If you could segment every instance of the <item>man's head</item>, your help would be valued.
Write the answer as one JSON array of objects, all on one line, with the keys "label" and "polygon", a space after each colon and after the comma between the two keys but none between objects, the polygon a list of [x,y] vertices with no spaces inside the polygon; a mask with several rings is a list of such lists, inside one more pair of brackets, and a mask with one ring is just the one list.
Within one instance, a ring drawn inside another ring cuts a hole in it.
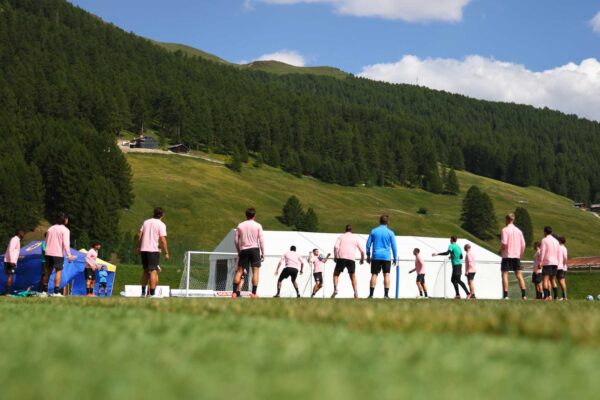
[{"label": "man's head", "polygon": [[25,231],[21,229],[20,229],[15,232],[15,235],[21,239],[25,236]]},{"label": "man's head", "polygon": [[69,220],[68,216],[66,213],[62,212],[58,212],[57,214],[55,223],[59,225],[67,225]]},{"label": "man's head", "polygon": [[256,215],[256,209],[252,207],[251,207],[247,209],[246,208],[245,214],[247,219],[250,220],[254,219]]},{"label": "man's head", "polygon": [[514,222],[515,218],[515,214],[514,213],[510,213],[506,215],[505,218],[506,225],[508,225]]},{"label": "man's head", "polygon": [[295,252],[296,250],[296,246],[292,246],[291,245],[290,250]]},{"label": "man's head", "polygon": [[450,239],[451,243],[456,243],[458,239],[457,236],[453,235]]},{"label": "man's head", "polygon": [[106,271],[106,267],[107,266],[103,265],[101,266],[101,270]]},{"label": "man's head", "polygon": [[96,251],[100,249],[101,247],[101,243],[98,241],[93,241],[91,244],[91,248],[95,249]]},{"label": "man's head", "polygon": [[353,229],[351,224],[347,224],[345,228],[345,232],[352,232]]},{"label": "man's head", "polygon": [[566,238],[564,236],[560,236],[559,238],[558,236],[558,240],[560,244],[564,245],[566,242]]},{"label": "man's head", "polygon": [[538,241],[534,242],[533,246],[534,250],[536,250],[537,251],[540,247],[540,242],[536,242]]},{"label": "man's head", "polygon": [[545,227],[544,228],[544,236],[546,236],[551,235],[553,231],[552,228],[553,227],[547,226]]},{"label": "man's head", "polygon": [[156,207],[154,210],[153,214],[153,218],[158,219],[162,219],[164,214],[164,212],[162,208],[160,207]]},{"label": "man's head", "polygon": [[419,254],[420,254],[420,250],[419,248],[415,248],[413,251],[413,255],[415,255],[415,256]]},{"label": "man's head", "polygon": [[388,225],[389,221],[389,216],[387,215],[381,215],[379,221],[381,225]]},{"label": "man's head", "polygon": [[471,248],[471,245],[469,244],[465,244],[464,249],[464,250],[468,252]]},{"label": "man's head", "polygon": [[313,252],[312,250],[313,255],[318,256],[319,254],[319,250],[315,248],[314,250],[313,248]]}]

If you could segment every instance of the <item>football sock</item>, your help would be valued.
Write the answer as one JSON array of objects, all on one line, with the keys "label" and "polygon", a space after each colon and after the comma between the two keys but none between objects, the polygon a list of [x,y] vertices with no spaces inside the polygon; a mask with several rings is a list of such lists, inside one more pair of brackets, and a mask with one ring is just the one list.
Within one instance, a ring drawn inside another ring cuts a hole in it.
[{"label": "football sock", "polygon": [[562,291],[562,296],[563,298],[567,298],[567,292],[563,290]]},{"label": "football sock", "polygon": [[423,297],[423,291],[419,291],[419,296],[422,297]]},{"label": "football sock", "polygon": [[55,287],[54,290],[54,294],[56,294],[60,293],[60,289],[59,287]]},{"label": "football sock", "polygon": [[145,296],[146,294],[146,287],[147,286],[143,285],[142,284],[141,291],[142,296]]},{"label": "football sock", "polygon": [[252,290],[252,294],[256,295],[257,290],[257,286],[254,286],[253,284]]},{"label": "football sock", "polygon": [[373,297],[374,292],[375,288],[374,287],[370,287],[370,293],[369,297]]},{"label": "football sock", "polygon": [[280,294],[281,289],[279,287],[277,290],[277,295],[281,295]]},{"label": "football sock", "polygon": [[424,291],[424,297],[426,297],[427,299],[428,295],[427,291]]},{"label": "football sock", "polygon": [[49,290],[48,284],[44,284],[42,287],[42,292],[43,292],[47,293]]},{"label": "football sock", "polygon": [[503,291],[503,298],[507,298],[508,296],[508,291]]},{"label": "football sock", "polygon": [[521,289],[521,293],[522,297],[526,297],[526,289]]},{"label": "football sock", "polygon": [[389,288],[385,288],[384,291],[384,293],[385,297],[389,297]]},{"label": "football sock", "polygon": [[544,289],[543,291],[544,295],[544,298],[546,298],[550,296],[550,291],[548,289]]},{"label": "football sock", "polygon": [[558,297],[558,290],[557,288],[553,288],[552,290],[554,299],[557,299]]},{"label": "football sock", "polygon": [[155,289],[152,289],[152,287],[149,291],[150,296],[154,296],[155,294]]}]

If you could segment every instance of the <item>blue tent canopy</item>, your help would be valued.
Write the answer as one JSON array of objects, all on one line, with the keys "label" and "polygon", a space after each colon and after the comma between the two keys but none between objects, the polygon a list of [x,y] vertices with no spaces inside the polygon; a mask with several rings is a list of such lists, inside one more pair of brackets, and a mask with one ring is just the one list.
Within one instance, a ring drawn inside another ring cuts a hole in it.
[{"label": "blue tent canopy", "polygon": [[[30,290],[38,291],[40,287],[42,272],[42,262],[41,241],[33,241],[26,245],[21,247],[20,253],[12,289],[17,291]],[[60,286],[61,289],[72,282],[73,284],[71,292],[72,295],[86,295],[84,271],[85,265],[85,254],[77,250],[71,248],[71,254],[77,258],[70,263],[65,256],[64,265]],[[0,290],[4,292],[6,285],[6,275],[4,272],[4,255],[0,256]],[[115,272],[108,272],[107,283],[108,294],[111,295],[115,276]],[[49,291],[52,292],[54,288],[54,281],[55,273],[53,272],[49,280]],[[98,284],[97,282],[94,293],[97,294]]]}]

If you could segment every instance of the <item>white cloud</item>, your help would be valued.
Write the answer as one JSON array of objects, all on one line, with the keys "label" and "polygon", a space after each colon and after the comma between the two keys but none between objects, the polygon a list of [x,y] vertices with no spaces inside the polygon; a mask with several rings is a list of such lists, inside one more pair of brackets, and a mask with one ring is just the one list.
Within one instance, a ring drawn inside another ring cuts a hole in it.
[{"label": "white cloud", "polygon": [[420,85],[435,89],[462,94],[480,99],[527,104],[539,107],[546,107],[579,116],[600,121],[600,61],[594,58],[587,59],[578,64],[570,63],[560,67],[539,72],[528,70],[522,65],[501,61],[479,56],[469,56],[462,60],[452,59],[420,59],[416,56],[408,55],[395,63],[377,64],[364,67],[359,76],[371,79],[395,83],[405,83],[414,84],[418,81]]},{"label": "white cloud", "polygon": [[265,3],[285,5],[303,3],[321,3],[333,5],[335,11],[341,14],[362,17],[374,17],[393,20],[402,20],[411,22],[428,21],[462,21],[463,9],[471,0],[254,0]]},{"label": "white cloud", "polygon": [[596,32],[600,33],[600,12],[598,12],[592,19],[590,22],[590,24],[592,28],[593,31]]},{"label": "white cloud", "polygon": [[253,61],[277,61],[285,63],[291,65],[299,67],[303,67],[306,65],[306,61],[304,57],[296,51],[282,50],[276,52],[262,55]]}]

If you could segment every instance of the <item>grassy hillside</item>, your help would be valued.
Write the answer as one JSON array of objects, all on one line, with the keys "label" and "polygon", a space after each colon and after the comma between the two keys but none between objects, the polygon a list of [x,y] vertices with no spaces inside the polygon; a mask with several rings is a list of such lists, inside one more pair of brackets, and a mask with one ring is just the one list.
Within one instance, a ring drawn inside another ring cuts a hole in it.
[{"label": "grassy hillside", "polygon": [[[460,196],[444,196],[407,188],[347,187],[323,183],[311,178],[297,178],[280,170],[267,167],[255,168],[247,164],[241,173],[235,173],[224,167],[199,160],[181,157],[140,154],[127,154],[134,176],[135,201],[131,209],[122,213],[122,229],[128,232],[135,232],[143,220],[151,215],[152,207],[159,205],[164,207],[173,250],[182,252],[186,249],[211,250],[243,217],[243,209],[252,205],[258,209],[258,219],[266,229],[279,230],[289,229],[278,221],[282,206],[290,195],[295,194],[306,207],[313,207],[319,216],[321,232],[340,232],[346,223],[353,223],[356,231],[366,233],[375,225],[380,214],[387,213],[391,216],[391,227],[400,235],[450,236],[455,233],[497,251],[499,244],[497,240],[484,243],[475,239],[460,228],[459,217],[462,197],[470,185],[478,185],[493,198],[499,222],[505,213],[521,205],[528,209],[533,220],[536,236],[541,236],[543,225],[552,225],[556,232],[567,236],[571,256],[597,255],[600,243],[597,233],[600,228],[600,220],[591,214],[572,208],[570,200],[537,188],[522,188],[463,172],[458,172],[462,192]],[[416,212],[421,206],[428,209],[428,215],[421,215]]]},{"label": "grassy hillside", "polygon": [[239,64],[231,63],[222,59],[217,56],[189,46],[180,44],[156,42],[152,42],[172,52],[181,51],[189,56],[198,57],[219,63],[226,64],[244,69],[248,69],[282,75],[285,74],[307,74],[332,77],[337,78],[344,78],[349,76],[349,74],[339,69],[332,67],[321,66],[317,67],[298,67],[277,61],[257,61],[247,64]]},{"label": "grassy hillside", "polygon": [[122,399],[229,399],[242,397],[246,399],[366,399],[375,396],[379,399],[534,399],[595,398],[600,388],[596,370],[600,351],[600,320],[597,302],[546,303],[513,301],[507,302],[402,301],[278,300],[174,299],[153,301],[136,299],[0,299],[0,316],[5,339],[1,345],[0,376],[3,398]]}]

